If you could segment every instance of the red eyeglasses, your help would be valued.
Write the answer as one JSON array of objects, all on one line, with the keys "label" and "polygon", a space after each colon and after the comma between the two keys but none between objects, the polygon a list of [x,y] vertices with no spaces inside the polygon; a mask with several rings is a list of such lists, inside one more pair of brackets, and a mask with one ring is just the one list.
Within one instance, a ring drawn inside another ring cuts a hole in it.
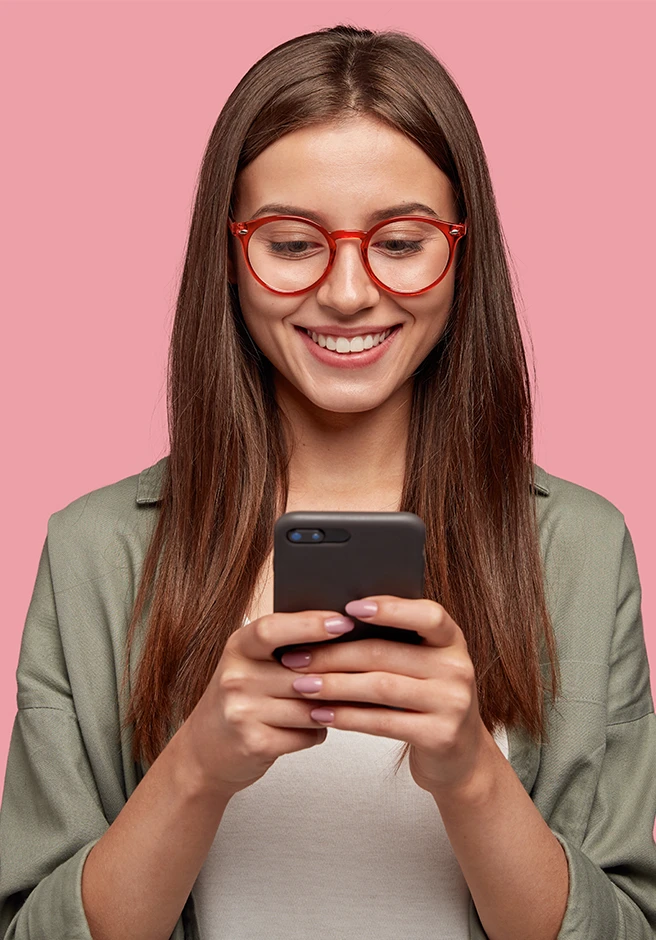
[{"label": "red eyeglasses", "polygon": [[366,232],[358,230],[337,230],[330,232],[316,222],[302,217],[273,215],[242,222],[228,220],[229,231],[240,241],[245,261],[251,274],[262,286],[275,293],[291,296],[304,293],[318,286],[328,275],[334,263],[338,238],[359,238],[363,264],[370,278],[383,289],[395,294],[410,296],[421,294],[436,286],[446,275],[452,264],[457,243],[467,233],[467,222],[451,223],[423,216],[403,216],[383,220]]}]

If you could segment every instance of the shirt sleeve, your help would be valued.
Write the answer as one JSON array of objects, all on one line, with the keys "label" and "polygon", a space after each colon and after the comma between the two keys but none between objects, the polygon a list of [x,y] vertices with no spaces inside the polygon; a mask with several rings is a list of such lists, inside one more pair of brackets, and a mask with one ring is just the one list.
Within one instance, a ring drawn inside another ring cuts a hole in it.
[{"label": "shirt sleeve", "polygon": [[580,845],[552,828],[565,853],[569,869],[569,891],[567,907],[557,940],[580,940],[585,937],[597,940],[654,940],[656,936],[656,845],[653,834],[656,811],[656,718],[650,686],[650,672],[645,643],[641,611],[641,589],[632,538],[625,524],[618,588],[616,621],[609,662],[609,691],[605,750],[586,830]]},{"label": "shirt sleeve", "polygon": [[11,735],[0,814],[0,939],[5,940],[92,940],[82,903],[81,876],[86,857],[108,827],[78,723],[61,646],[46,537],[22,637],[18,669],[18,708]]}]

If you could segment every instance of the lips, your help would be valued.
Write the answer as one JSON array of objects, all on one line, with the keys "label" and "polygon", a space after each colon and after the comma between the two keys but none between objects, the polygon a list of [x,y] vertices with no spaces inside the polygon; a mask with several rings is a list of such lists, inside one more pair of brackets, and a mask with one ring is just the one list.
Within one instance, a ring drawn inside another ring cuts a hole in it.
[{"label": "lips", "polygon": [[335,368],[348,369],[355,369],[373,364],[382,358],[401,332],[403,325],[398,325],[383,342],[367,350],[356,352],[339,353],[315,343],[303,328],[297,326],[295,329],[303,343],[315,360],[321,363],[329,365]]}]

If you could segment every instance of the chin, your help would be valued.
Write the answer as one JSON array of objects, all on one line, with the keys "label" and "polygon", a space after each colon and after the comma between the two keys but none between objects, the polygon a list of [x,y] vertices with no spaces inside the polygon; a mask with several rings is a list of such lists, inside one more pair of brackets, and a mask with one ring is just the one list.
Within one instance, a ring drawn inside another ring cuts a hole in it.
[{"label": "chin", "polygon": [[313,396],[302,392],[316,407],[326,412],[341,414],[351,414],[368,412],[383,405],[389,396],[381,396],[379,390],[369,395],[337,395],[331,398],[324,395]]}]

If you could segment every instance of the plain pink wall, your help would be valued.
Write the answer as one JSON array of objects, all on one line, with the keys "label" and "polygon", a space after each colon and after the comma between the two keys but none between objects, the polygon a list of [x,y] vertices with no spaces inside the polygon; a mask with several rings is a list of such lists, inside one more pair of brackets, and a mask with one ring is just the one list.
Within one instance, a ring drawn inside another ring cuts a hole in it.
[{"label": "plain pink wall", "polygon": [[166,453],[165,392],[166,352],[197,170],[209,133],[229,92],[258,57],[290,37],[341,21],[372,28],[398,28],[424,40],[452,73],[470,107],[486,149],[505,233],[518,271],[538,375],[536,458],[546,470],[601,493],[623,512],[634,539],[643,589],[643,611],[653,685],[656,689],[656,639],[654,451],[654,296],[656,193],[653,118],[655,5],[626,2],[293,3],[87,2],[5,3],[0,6],[0,86],[3,90],[0,227],[4,429],[2,559],[6,616],[0,636],[0,767],[3,773],[16,705],[15,673],[20,641],[49,515],[88,491],[139,471]]}]

